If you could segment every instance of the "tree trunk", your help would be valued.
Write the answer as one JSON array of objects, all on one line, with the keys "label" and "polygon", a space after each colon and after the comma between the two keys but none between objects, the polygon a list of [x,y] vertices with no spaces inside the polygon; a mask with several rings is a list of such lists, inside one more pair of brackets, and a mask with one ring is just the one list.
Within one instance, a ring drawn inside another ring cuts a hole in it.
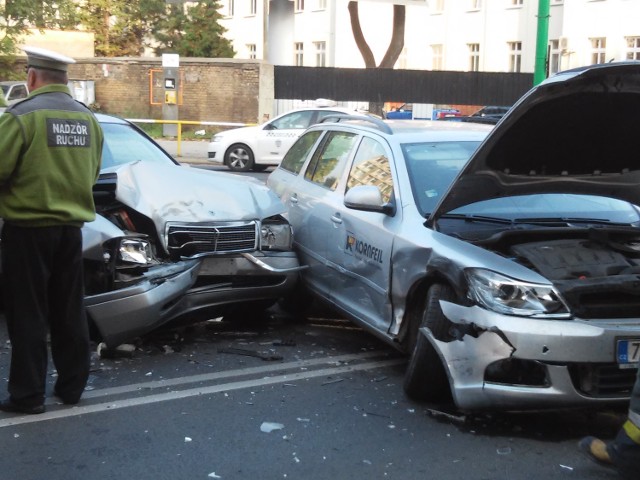
[{"label": "tree trunk", "polygon": [[[357,46],[363,58],[366,68],[393,68],[403,49],[404,43],[406,9],[404,5],[393,5],[393,26],[392,37],[388,48],[385,55],[379,65],[377,66],[372,52],[362,32],[359,16],[358,2],[354,1],[349,1],[348,8],[353,35]],[[369,107],[369,112],[383,117],[383,106],[385,100],[401,100],[399,99],[381,99],[377,102],[370,102]]]}]

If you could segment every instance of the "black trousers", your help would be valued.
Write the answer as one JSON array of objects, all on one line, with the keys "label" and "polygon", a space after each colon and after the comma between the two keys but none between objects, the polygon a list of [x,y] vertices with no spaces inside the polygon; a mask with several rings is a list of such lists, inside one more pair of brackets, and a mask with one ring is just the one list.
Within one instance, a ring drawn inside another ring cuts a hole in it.
[{"label": "black trousers", "polygon": [[58,374],[55,384],[55,392],[65,399],[74,401],[79,399],[86,385],[90,367],[90,349],[88,325],[83,304],[84,295],[82,257],[82,238],[80,228],[69,226],[41,227],[24,227],[5,222],[2,232],[2,252],[3,286],[8,333],[11,344],[11,363],[8,390],[12,401],[27,405],[38,405],[44,403],[48,359],[47,334],[51,336],[51,355]]}]

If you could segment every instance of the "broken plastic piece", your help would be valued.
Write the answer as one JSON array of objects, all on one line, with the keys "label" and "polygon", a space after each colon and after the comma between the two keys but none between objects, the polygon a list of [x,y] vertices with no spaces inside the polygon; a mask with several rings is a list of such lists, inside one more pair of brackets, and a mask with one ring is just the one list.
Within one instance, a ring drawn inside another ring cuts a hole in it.
[{"label": "broken plastic piece", "polygon": [[270,422],[263,422],[261,425],[260,430],[265,433],[269,433],[276,430],[280,430],[284,428],[284,425],[280,423]]},{"label": "broken plastic piece", "polygon": [[275,354],[265,354],[252,350],[243,349],[231,347],[226,348],[222,348],[218,349],[218,353],[225,353],[242,355],[255,357],[267,361],[282,360],[283,358],[282,356]]},{"label": "broken plastic piece", "polygon": [[134,353],[136,349],[135,345],[129,344],[122,344],[112,349],[108,348],[104,342],[101,342],[97,348],[97,353],[100,358],[110,359],[117,358],[132,358]]}]

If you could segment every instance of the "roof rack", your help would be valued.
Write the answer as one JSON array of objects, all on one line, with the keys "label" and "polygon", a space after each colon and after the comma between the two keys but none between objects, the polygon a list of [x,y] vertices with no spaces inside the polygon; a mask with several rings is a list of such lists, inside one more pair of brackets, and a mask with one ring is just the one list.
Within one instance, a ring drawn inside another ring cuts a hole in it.
[{"label": "roof rack", "polygon": [[393,134],[392,128],[382,120],[372,116],[366,115],[340,114],[331,114],[323,118],[319,123],[324,123],[330,121],[334,121],[337,123],[344,120],[350,120],[363,121],[371,123],[378,129],[387,134]]}]

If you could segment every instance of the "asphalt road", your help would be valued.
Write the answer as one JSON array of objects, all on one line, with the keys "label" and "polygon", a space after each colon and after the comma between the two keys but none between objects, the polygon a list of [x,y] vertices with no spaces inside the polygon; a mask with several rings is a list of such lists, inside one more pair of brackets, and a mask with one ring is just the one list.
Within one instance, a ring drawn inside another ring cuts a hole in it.
[{"label": "asphalt road", "polygon": [[[613,435],[623,418],[621,411],[463,415],[446,406],[414,403],[404,395],[401,387],[406,358],[346,321],[325,316],[295,320],[275,310],[262,318],[209,321],[193,327],[157,332],[136,341],[133,352],[110,358],[95,355],[88,389],[79,405],[69,408],[48,397],[46,414],[23,417],[7,414],[0,415],[0,480],[61,479],[302,479],[498,479],[615,479],[615,475],[583,458],[576,449],[577,440],[585,434]],[[3,320],[0,316],[0,377],[7,380],[10,351]],[[56,375],[51,366],[46,388],[51,391]]]}]

